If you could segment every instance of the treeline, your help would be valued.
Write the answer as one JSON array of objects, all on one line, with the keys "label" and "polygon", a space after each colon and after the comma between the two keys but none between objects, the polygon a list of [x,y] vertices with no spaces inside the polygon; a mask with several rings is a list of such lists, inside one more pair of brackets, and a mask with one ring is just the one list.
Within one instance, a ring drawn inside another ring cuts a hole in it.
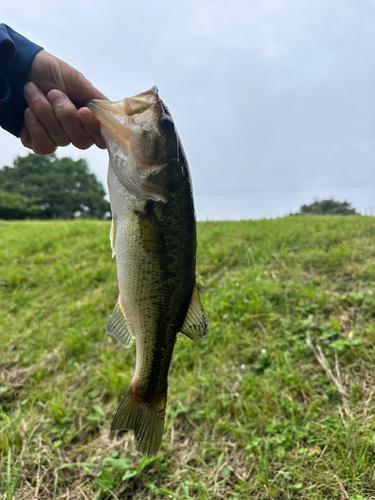
[{"label": "treeline", "polygon": [[55,155],[41,156],[30,154],[25,157],[17,157],[12,167],[6,166],[0,169],[0,219],[40,219],[44,220],[55,219],[93,218],[102,219],[110,218],[110,206],[105,197],[105,191],[103,186],[94,174],[90,172],[86,161],[82,159],[75,161],[68,157],[58,159]]},{"label": "treeline", "polygon": [[302,205],[299,212],[291,215],[302,215],[306,214],[317,215],[360,215],[356,210],[350,203],[346,201],[342,202],[332,199],[327,199],[323,200],[317,200],[312,203],[308,205]]},{"label": "treeline", "polygon": [[[55,219],[63,219],[88,218],[105,219],[110,218],[110,204],[105,198],[105,191],[103,186],[94,174],[90,172],[86,161],[82,159],[76,161],[68,157],[58,159],[55,155],[41,156],[30,154],[25,157],[17,157],[13,165],[0,168],[0,219],[40,219],[44,220]],[[347,201],[342,202],[332,199],[317,200],[311,204],[302,206],[299,212],[291,215],[313,214],[322,215],[346,215],[359,214]]]}]

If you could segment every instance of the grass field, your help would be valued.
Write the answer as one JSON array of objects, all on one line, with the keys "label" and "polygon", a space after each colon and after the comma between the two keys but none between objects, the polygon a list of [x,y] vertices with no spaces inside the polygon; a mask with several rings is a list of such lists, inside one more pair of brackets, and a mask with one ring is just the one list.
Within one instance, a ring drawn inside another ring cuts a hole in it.
[{"label": "grass field", "polygon": [[159,454],[153,458],[143,457],[135,451],[132,433],[111,437],[109,427],[120,399],[130,381],[135,365],[135,346],[128,350],[113,345],[103,328],[117,300],[116,272],[108,241],[109,223],[96,221],[56,222],[0,222],[0,499],[74,500],[135,499],[323,499],[352,500],[375,499],[375,218],[359,217],[292,217],[274,220],[198,223],[198,280],[211,331],[207,338],[195,343],[180,334],[172,361],[165,433]]}]

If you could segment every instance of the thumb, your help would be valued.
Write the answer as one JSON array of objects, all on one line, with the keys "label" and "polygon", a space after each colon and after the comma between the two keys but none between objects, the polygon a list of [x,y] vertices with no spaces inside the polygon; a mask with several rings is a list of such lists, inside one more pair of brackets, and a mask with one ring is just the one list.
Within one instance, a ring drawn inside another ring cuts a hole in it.
[{"label": "thumb", "polygon": [[66,68],[63,68],[62,74],[66,88],[67,94],[72,101],[79,107],[84,105],[87,100],[94,99],[107,100],[108,98],[101,92],[95,87],[92,84],[89,80],[85,78],[83,74],[66,64]]}]

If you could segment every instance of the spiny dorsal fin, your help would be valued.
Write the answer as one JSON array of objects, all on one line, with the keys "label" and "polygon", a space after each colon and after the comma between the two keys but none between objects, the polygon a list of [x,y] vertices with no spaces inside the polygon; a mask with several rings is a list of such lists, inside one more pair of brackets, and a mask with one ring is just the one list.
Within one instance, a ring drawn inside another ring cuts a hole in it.
[{"label": "spiny dorsal fin", "polygon": [[123,309],[120,304],[120,301],[118,301],[115,307],[113,312],[108,321],[105,328],[107,333],[115,338],[123,347],[128,348],[132,345],[133,341],[132,335],[128,326],[124,310]]},{"label": "spiny dorsal fin", "polygon": [[191,300],[187,314],[183,325],[180,331],[184,334],[191,339],[195,341],[206,336],[208,332],[208,326],[206,317],[201,302],[199,292],[195,283]]},{"label": "spiny dorsal fin", "polygon": [[112,252],[112,258],[114,257],[116,253],[115,248],[116,238],[117,220],[116,216],[114,216],[111,223],[110,235],[110,239]]}]

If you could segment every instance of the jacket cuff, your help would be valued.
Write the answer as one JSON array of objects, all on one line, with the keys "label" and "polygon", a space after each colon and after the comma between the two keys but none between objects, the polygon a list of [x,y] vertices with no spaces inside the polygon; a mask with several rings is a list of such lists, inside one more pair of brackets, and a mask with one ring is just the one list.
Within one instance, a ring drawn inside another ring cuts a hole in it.
[{"label": "jacket cuff", "polygon": [[35,56],[42,48],[24,37],[5,24],[0,24],[0,126],[18,138],[24,121],[24,111],[27,105],[23,95],[23,88],[27,80],[31,65]]}]

